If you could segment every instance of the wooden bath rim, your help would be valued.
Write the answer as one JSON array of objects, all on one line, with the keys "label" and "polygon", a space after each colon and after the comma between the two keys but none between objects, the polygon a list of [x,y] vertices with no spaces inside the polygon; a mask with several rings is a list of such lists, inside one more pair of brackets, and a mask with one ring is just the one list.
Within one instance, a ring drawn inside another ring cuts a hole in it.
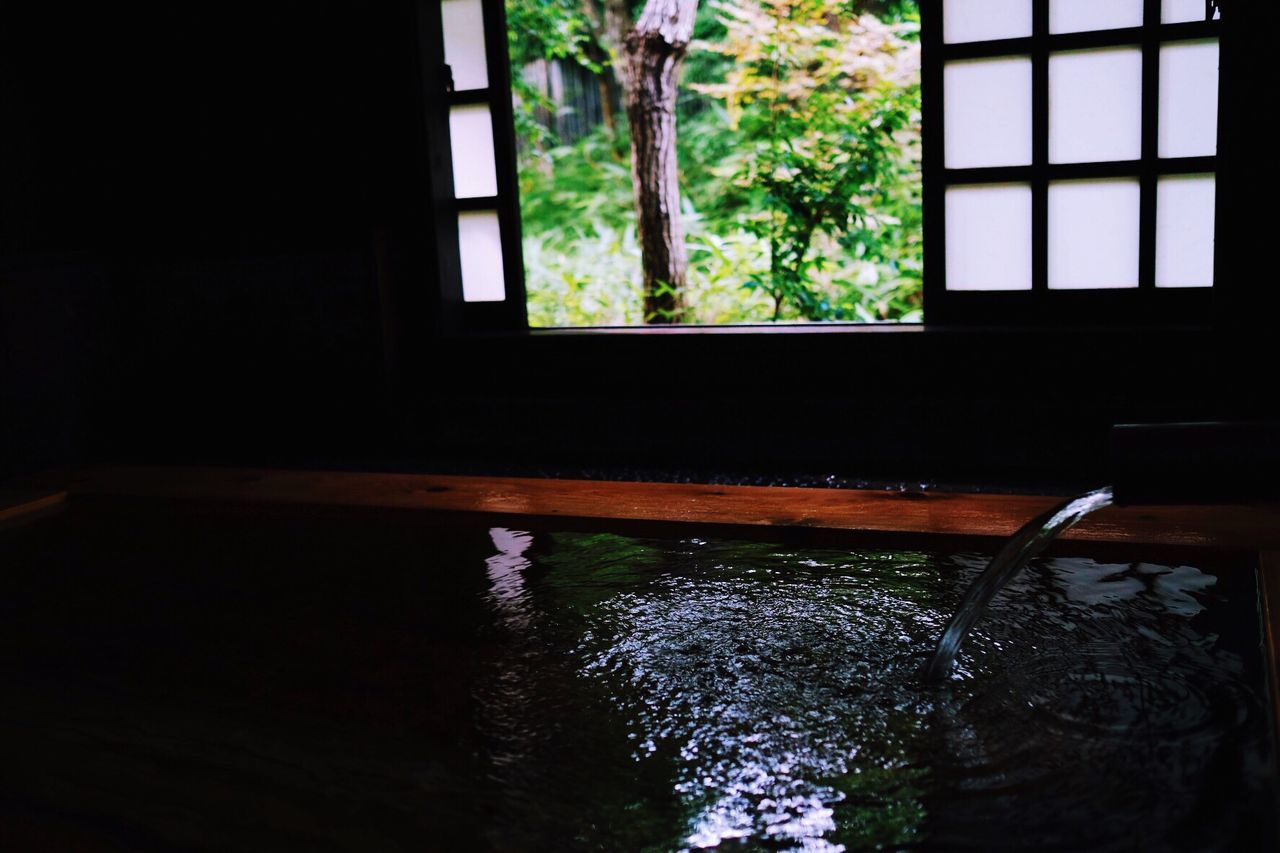
[{"label": "wooden bath rim", "polygon": [[[403,510],[536,527],[552,525],[667,530],[677,534],[690,525],[729,534],[767,536],[875,534],[1002,539],[1064,498],[1059,496],[696,484],[396,473],[196,467],[111,466],[33,477],[0,496],[0,521],[88,498],[127,498],[243,504]],[[1263,552],[1280,551],[1280,504],[1218,506],[1113,506],[1091,515],[1063,536],[1066,541]]]}]

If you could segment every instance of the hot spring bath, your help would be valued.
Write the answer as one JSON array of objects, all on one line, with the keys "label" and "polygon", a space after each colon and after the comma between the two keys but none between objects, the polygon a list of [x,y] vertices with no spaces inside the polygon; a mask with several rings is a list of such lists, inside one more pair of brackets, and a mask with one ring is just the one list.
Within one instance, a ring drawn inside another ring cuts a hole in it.
[{"label": "hot spring bath", "polygon": [[951,610],[989,555],[979,546],[937,548],[938,540],[804,547],[707,535],[628,535],[452,517],[446,526],[403,512],[82,497],[58,515],[0,532],[9,592],[5,597],[4,822],[16,839],[90,848],[329,849],[860,849],[875,847],[1251,849],[1271,844],[1274,770],[1253,554],[1068,545],[1039,560],[1000,597],[964,647],[955,676],[939,687],[922,686],[919,672]]}]

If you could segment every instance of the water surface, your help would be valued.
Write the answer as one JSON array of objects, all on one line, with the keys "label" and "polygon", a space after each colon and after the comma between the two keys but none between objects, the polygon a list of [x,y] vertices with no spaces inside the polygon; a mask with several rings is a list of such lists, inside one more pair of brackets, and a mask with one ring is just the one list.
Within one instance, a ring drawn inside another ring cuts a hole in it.
[{"label": "water surface", "polygon": [[386,849],[600,850],[1125,849],[1266,849],[1271,791],[1269,730],[1261,688],[1255,583],[1247,562],[1231,558],[1115,563],[1075,557],[1040,558],[995,599],[942,685],[925,686],[920,673],[946,620],[990,555],[901,550],[796,550],[769,544],[477,529],[427,529],[402,519],[178,517],[139,534],[126,517],[74,517],[6,543],[11,593],[5,598],[0,658],[14,690],[0,712],[0,746],[22,784],[0,784],[18,826],[92,837],[105,849]]},{"label": "water surface", "polygon": [[[1247,843],[1265,809],[1266,744],[1262,705],[1241,651],[1223,642],[1209,610],[1230,608],[1215,576],[1193,566],[1048,558],[1008,589],[959,661],[955,676],[939,689],[921,686],[921,668],[963,587],[988,561],[983,555],[788,550],[755,544],[693,540],[660,544],[605,536],[537,536],[495,529],[492,539],[503,556],[490,562],[490,605],[513,640],[512,657],[498,662],[481,700],[501,724],[492,729],[514,790],[555,790],[564,795],[511,803],[512,832],[543,824],[555,836],[547,801],[564,805],[563,828],[577,824],[581,843],[598,847],[706,848],[737,841],[772,849],[836,850],[888,846],[1160,847],[1202,849]],[[551,669],[558,679],[519,677]]]}]

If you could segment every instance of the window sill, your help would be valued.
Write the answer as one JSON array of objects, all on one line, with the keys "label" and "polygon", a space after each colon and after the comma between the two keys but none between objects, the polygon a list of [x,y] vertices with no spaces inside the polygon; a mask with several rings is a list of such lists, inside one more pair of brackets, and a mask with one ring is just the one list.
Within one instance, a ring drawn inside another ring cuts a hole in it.
[{"label": "window sill", "polygon": [[1000,324],[994,323],[987,325],[956,324],[888,323],[860,324],[852,323],[774,324],[709,326],[705,325],[661,326],[541,327],[518,331],[496,331],[446,336],[454,340],[461,338],[498,338],[535,339],[641,337],[729,337],[733,338],[824,337],[852,336],[856,337],[933,338],[946,336],[1068,338],[1084,335],[1116,337],[1147,336],[1166,334],[1208,334],[1214,329],[1212,323],[1148,323],[1142,324],[1080,323],[1051,326]]},{"label": "window sill", "polygon": [[926,331],[924,324],[916,323],[795,323],[758,324],[651,326],[542,327],[530,328],[527,332],[532,336],[623,335],[779,335],[846,334],[853,333],[885,333],[894,334],[917,333]]}]

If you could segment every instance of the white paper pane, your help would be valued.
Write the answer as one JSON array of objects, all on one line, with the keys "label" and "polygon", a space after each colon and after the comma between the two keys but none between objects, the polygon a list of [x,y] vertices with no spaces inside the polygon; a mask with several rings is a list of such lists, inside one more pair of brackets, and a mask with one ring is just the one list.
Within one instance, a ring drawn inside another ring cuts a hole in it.
[{"label": "white paper pane", "polygon": [[1138,48],[1108,48],[1057,53],[1050,56],[1049,69],[1050,144],[1049,157],[1051,163],[1065,163],[1134,160],[1141,158],[1142,53]]},{"label": "white paper pane", "polygon": [[1138,286],[1139,258],[1140,185],[1137,179],[1057,181],[1050,184],[1048,202],[1048,286],[1052,289],[1125,288]]},{"label": "white paper pane", "polygon": [[966,291],[985,290],[1030,290],[1032,283],[1031,217],[1032,193],[1028,184],[996,184],[952,187],[946,190],[946,286],[948,290]]},{"label": "white paper pane", "polygon": [[1162,157],[1211,156],[1217,153],[1218,77],[1219,52],[1217,39],[1165,44],[1160,49],[1159,135],[1158,154]]},{"label": "white paper pane", "polygon": [[466,302],[504,301],[505,297],[504,269],[500,227],[497,213],[493,211],[461,212],[458,218],[458,227],[463,295]]},{"label": "white paper pane", "polygon": [[1212,286],[1214,278],[1214,238],[1216,203],[1215,194],[1216,184],[1214,175],[1163,176],[1157,182],[1157,230],[1156,287],[1197,287]]},{"label": "white paper pane", "polygon": [[964,168],[1030,165],[1032,161],[1032,64],[1028,57],[955,61],[946,64],[944,74],[945,100],[944,109],[945,163],[948,168]]},{"label": "white paper pane", "polygon": [[981,41],[1032,36],[1032,0],[944,0],[944,41],[951,43]]},{"label": "white paper pane", "polygon": [[456,92],[488,87],[488,81],[481,0],[441,0],[445,61],[451,68]]},{"label": "white paper pane", "polygon": [[[1163,23],[1174,23],[1205,20],[1205,0],[1162,0],[1161,19]],[[1216,9],[1214,15],[1215,20],[1220,18],[1220,14]]]},{"label": "white paper pane", "polygon": [[1144,21],[1144,0],[1051,0],[1049,27],[1051,33],[1062,33],[1103,30],[1141,26]]},{"label": "white paper pane", "polygon": [[488,105],[467,105],[450,108],[450,140],[452,155],[455,197],[462,198],[491,197],[497,195],[496,164],[492,123]]}]

